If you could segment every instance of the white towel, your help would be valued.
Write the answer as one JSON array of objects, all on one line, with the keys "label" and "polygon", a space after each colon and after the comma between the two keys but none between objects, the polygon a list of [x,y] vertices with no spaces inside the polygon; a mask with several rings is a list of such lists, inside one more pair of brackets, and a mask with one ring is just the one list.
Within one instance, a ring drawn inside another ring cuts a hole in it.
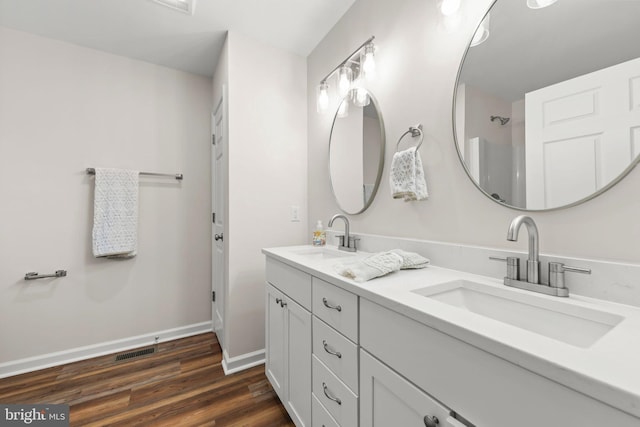
[{"label": "white towel", "polygon": [[420,155],[414,147],[406,150],[395,153],[392,160],[390,176],[390,183],[391,193],[393,198],[404,198],[405,202],[425,200],[428,196],[428,191],[423,167]]},{"label": "white towel", "polygon": [[392,252],[384,252],[372,255],[359,261],[342,264],[338,264],[334,267],[338,274],[352,279],[358,282],[363,282],[400,270],[403,260],[401,256]]},{"label": "white towel", "polygon": [[399,255],[403,258],[401,269],[419,269],[427,267],[430,263],[430,260],[416,253],[412,252],[407,252],[400,249],[395,249],[390,251]]},{"label": "white towel", "polygon": [[94,217],[93,234],[93,253],[95,257],[129,258],[136,255],[137,245],[138,197],[138,171],[96,168],[95,173]]}]

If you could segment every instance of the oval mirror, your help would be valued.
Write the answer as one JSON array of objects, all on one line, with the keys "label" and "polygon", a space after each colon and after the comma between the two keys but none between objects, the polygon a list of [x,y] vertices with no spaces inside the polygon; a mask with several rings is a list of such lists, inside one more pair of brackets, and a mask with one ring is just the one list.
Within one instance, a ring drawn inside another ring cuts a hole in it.
[{"label": "oval mirror", "polygon": [[329,149],[329,168],[331,188],[338,205],[342,211],[348,214],[358,214],[363,212],[370,206],[378,189],[384,164],[385,134],[383,121],[379,107],[373,96],[365,88],[355,88],[350,91],[340,104],[334,118],[330,136]]},{"label": "oval mirror", "polygon": [[475,33],[484,35],[471,41],[459,70],[453,109],[454,133],[460,159],[468,175],[483,193],[497,202],[521,210],[549,210],[576,205],[600,194],[622,179],[637,163],[640,152],[640,27],[636,19],[640,16],[640,1],[608,0],[496,0]]}]

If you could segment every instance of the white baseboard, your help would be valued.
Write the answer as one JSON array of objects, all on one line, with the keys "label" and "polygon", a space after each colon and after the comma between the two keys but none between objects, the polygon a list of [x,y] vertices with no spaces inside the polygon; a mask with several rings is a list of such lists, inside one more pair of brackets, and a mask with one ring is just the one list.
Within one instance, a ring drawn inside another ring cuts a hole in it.
[{"label": "white baseboard", "polygon": [[69,363],[123,351],[155,343],[155,337],[159,337],[159,343],[213,331],[211,321],[199,323],[185,326],[107,342],[93,345],[76,348],[8,362],[0,364],[0,378],[7,377]]},{"label": "white baseboard", "polygon": [[225,375],[227,375],[257,366],[265,363],[265,349],[230,358],[226,350],[223,351],[223,356],[222,365]]}]

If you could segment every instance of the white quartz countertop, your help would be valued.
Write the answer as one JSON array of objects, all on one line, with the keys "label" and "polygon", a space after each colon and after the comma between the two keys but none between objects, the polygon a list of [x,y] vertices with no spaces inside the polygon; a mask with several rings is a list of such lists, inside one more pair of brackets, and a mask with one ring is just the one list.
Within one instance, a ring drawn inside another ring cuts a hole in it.
[{"label": "white quartz countertop", "polygon": [[[337,274],[334,267],[338,263],[355,261],[370,254],[359,252],[343,259],[303,254],[306,250],[312,251],[312,245],[263,249],[265,255],[301,270],[446,334],[586,395],[640,418],[640,308],[574,295],[564,298],[535,294],[538,298],[549,298],[563,303],[614,314],[625,318],[605,335],[587,348],[576,346],[535,333],[416,294],[413,290],[457,280],[467,280],[489,286],[504,288],[502,280],[433,266],[418,270],[403,270],[361,284]],[[531,291],[509,288],[513,292],[531,294]]]}]

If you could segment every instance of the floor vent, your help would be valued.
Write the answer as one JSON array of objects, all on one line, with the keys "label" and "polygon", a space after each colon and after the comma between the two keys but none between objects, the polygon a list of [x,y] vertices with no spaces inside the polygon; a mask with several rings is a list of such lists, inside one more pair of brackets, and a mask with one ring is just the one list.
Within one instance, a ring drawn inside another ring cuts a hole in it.
[{"label": "floor vent", "polygon": [[136,358],[152,354],[156,351],[155,347],[150,347],[145,349],[124,353],[120,354],[116,356],[115,361],[130,360],[128,359]]}]

